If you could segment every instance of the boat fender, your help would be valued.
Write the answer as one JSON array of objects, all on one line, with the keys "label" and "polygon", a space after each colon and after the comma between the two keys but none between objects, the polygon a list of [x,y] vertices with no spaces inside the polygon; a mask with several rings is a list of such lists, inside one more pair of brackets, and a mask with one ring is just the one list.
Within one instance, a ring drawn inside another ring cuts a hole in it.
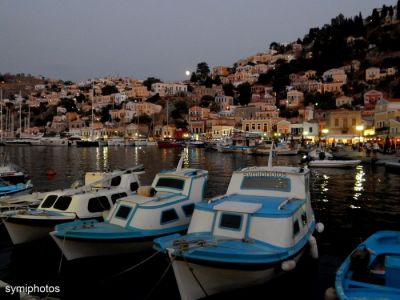
[{"label": "boat fender", "polygon": [[282,262],[281,267],[283,271],[290,271],[296,268],[296,261],[292,260],[289,260]]},{"label": "boat fender", "polygon": [[310,254],[313,259],[318,259],[319,256],[317,242],[315,237],[311,235],[309,239],[310,253]]},{"label": "boat fender", "polygon": [[137,189],[137,195],[143,196],[146,197],[152,197],[156,194],[156,190],[151,186],[142,186]]},{"label": "boat fender", "polygon": [[338,299],[335,288],[331,287],[329,288],[325,291],[324,300],[338,300]]},{"label": "boat fender", "polygon": [[324,230],[324,224],[320,222],[319,221],[316,225],[316,230],[318,233],[322,233]]}]

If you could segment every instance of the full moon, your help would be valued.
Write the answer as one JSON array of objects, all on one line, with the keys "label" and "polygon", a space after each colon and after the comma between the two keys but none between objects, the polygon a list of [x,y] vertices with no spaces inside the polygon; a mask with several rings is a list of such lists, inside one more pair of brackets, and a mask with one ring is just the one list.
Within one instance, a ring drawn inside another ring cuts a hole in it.
[{"label": "full moon", "polygon": [[188,70],[187,69],[185,73],[187,77],[188,76],[190,75],[190,71]]}]

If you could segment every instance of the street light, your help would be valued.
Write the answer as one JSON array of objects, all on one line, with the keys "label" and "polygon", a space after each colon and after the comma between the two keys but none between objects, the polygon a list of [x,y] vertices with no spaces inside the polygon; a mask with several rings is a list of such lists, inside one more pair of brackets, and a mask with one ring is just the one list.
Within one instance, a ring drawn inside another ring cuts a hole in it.
[{"label": "street light", "polygon": [[362,135],[364,128],[364,126],[362,125],[357,125],[356,127],[356,131],[357,131],[361,132],[359,134],[359,151],[361,151],[361,145]]}]

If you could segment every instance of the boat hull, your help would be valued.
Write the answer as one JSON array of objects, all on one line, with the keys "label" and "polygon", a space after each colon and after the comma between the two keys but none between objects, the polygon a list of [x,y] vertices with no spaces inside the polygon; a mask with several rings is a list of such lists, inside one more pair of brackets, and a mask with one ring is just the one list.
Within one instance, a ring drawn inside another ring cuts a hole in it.
[{"label": "boat hull", "polygon": [[352,168],[360,164],[362,162],[359,160],[314,160],[309,162],[309,167],[314,167],[333,168]]},{"label": "boat hull", "polygon": [[[175,259],[169,251],[169,255],[173,268],[178,287],[182,300],[189,300],[198,299],[215,294],[230,290],[261,284],[267,282],[285,272],[280,267],[281,261],[262,270],[224,268],[216,267],[186,261],[186,260]],[[302,250],[292,259],[298,262],[305,250]]]},{"label": "boat hull", "polygon": [[106,241],[85,239],[81,239],[65,238],[58,236],[55,232],[51,232],[50,235],[62,251],[67,260],[73,260],[81,258],[97,256],[102,256],[122,254],[142,252],[143,251],[151,249],[153,244],[152,239],[146,240],[145,241],[123,240],[119,242],[115,240]]},{"label": "boat hull", "polygon": [[39,220],[37,219],[27,219],[8,217],[4,217],[4,223],[11,239],[14,245],[30,242],[36,240],[42,239],[47,237],[49,233],[53,230],[55,225],[74,220],[70,218],[65,218],[54,220],[48,218]]}]

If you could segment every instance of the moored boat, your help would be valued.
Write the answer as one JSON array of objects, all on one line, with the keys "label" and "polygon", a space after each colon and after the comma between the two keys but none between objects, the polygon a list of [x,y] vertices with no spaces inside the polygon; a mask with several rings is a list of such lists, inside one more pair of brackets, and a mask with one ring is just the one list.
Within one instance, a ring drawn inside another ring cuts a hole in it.
[{"label": "moored boat", "polygon": [[197,299],[225,291],[262,283],[296,267],[297,262],[306,250],[310,248],[314,257],[318,256],[316,241],[312,234],[316,227],[314,214],[311,206],[309,188],[310,170],[296,167],[271,166],[272,156],[270,155],[268,167],[249,167],[234,172],[225,195],[211,199],[206,203],[197,203],[187,234],[182,236],[177,234],[156,239],[154,248],[165,252],[171,261],[180,293],[182,299]]},{"label": "moored boat", "polygon": [[0,180],[0,197],[14,195],[14,196],[27,194],[32,192],[33,186],[33,185],[30,181],[13,184],[11,184],[2,180]]},{"label": "moored boat", "polygon": [[372,235],[357,247],[345,260],[336,273],[335,288],[336,286],[336,293],[340,300],[357,300],[361,299],[366,300],[378,299],[391,300],[400,299],[400,231],[379,231]]},{"label": "moored boat", "polygon": [[308,164],[309,167],[313,167],[330,168],[351,168],[355,167],[361,163],[361,160],[336,160],[324,159],[322,160],[311,160]]},{"label": "moored boat", "polygon": [[33,209],[27,208],[4,212],[0,215],[14,244],[19,244],[39,239],[48,236],[48,233],[53,230],[55,225],[75,220],[76,218],[83,219],[97,218],[101,220],[118,198],[124,197],[136,191],[139,186],[139,182],[136,171],[142,166],[138,166],[124,171],[107,173],[97,172],[91,172],[86,174],[84,187],[80,187],[48,192],[40,204],[38,208]]},{"label": "moored boat", "polygon": [[203,200],[203,194],[208,175],[207,171],[196,169],[182,168],[183,156],[176,170],[163,171],[156,175],[151,186],[139,188],[137,194],[119,199],[104,222],[88,221],[77,221],[56,226],[51,235],[62,251],[65,257],[69,260],[92,256],[110,255],[122,253],[132,253],[151,248],[153,239],[159,237],[186,230],[195,204]]}]

